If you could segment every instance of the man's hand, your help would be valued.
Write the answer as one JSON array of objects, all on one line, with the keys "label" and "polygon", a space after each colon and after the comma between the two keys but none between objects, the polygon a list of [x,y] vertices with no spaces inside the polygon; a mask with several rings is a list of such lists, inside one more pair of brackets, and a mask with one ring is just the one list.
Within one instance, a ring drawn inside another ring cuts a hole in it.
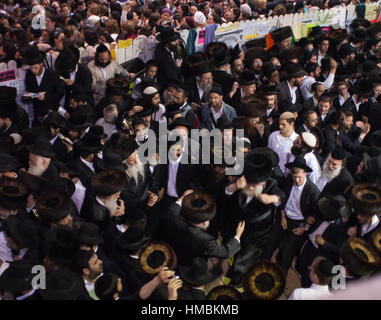
[{"label": "man's hand", "polygon": [[39,96],[35,97],[39,100],[42,101],[45,99],[45,92],[41,92]]},{"label": "man's hand", "polygon": [[357,226],[352,226],[354,227],[350,227],[347,231],[347,234],[350,238],[355,237],[356,237],[357,231]]},{"label": "man's hand", "polygon": [[229,95],[231,99],[233,97],[239,87],[239,86],[238,82],[234,82],[233,85],[232,89]]},{"label": "man's hand", "polygon": [[143,107],[139,105],[137,105],[133,107],[128,113],[129,117],[133,116],[134,114],[142,111],[143,109]]},{"label": "man's hand", "polygon": [[274,203],[277,203],[279,199],[278,198],[276,195],[262,194],[260,194],[258,198],[262,203],[266,205]]},{"label": "man's hand", "polygon": [[64,145],[67,149],[68,152],[71,152],[73,150],[73,146],[69,144],[69,143],[64,140],[61,140]]},{"label": "man's hand", "polygon": [[115,214],[115,216],[120,216],[124,215],[125,211],[124,202],[123,200],[119,199],[120,204],[117,207]]},{"label": "man's hand", "polygon": [[247,185],[247,184],[246,180],[244,176],[240,177],[238,180],[237,178],[236,185],[236,186],[238,190],[241,189],[245,188]]},{"label": "man's hand", "polygon": [[322,236],[318,234],[318,236],[317,234],[315,240],[318,245],[323,245],[325,244],[325,240]]},{"label": "man's hand", "polygon": [[192,103],[190,104],[192,108],[193,111],[197,111],[197,110],[201,109],[201,106],[198,104],[194,102],[190,102]]},{"label": "man's hand", "polygon": [[297,236],[298,236],[302,235],[305,231],[306,230],[302,227],[298,227],[300,228],[296,228],[292,230],[293,233]]},{"label": "man's hand", "polygon": [[158,196],[154,193],[150,191],[148,191],[149,195],[148,200],[148,206],[151,207],[158,201]]},{"label": "man's hand", "polygon": [[262,137],[264,133],[264,128],[265,130],[264,124],[260,122],[259,122],[255,124],[255,127],[260,135]]},{"label": "man's hand", "polygon": [[74,81],[69,78],[67,79],[62,80],[64,81],[66,86],[72,86],[74,82]]},{"label": "man's hand", "polygon": [[245,227],[245,221],[240,221],[236,229],[236,237],[240,239],[244,231]]},{"label": "man's hand", "polygon": [[157,276],[161,284],[169,282],[171,277],[175,274],[175,272],[168,269],[168,267],[163,267]]},{"label": "man's hand", "polygon": [[306,220],[307,224],[311,225],[315,223],[315,218],[311,216],[308,216]]},{"label": "man's hand", "polygon": [[130,78],[134,78],[137,76],[135,75],[137,74],[133,73],[130,72],[128,76]]},{"label": "man's hand", "polygon": [[171,278],[168,283],[168,300],[177,300],[177,290],[182,287],[182,283],[183,283],[181,279],[173,278]]},{"label": "man's hand", "polygon": [[281,226],[285,231],[287,228],[287,220],[285,214],[285,213],[282,209],[281,214]]}]

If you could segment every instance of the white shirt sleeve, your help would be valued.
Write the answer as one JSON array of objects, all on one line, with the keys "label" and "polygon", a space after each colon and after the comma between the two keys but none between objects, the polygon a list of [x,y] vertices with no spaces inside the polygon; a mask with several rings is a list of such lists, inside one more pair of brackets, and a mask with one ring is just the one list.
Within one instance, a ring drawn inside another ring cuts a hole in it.
[{"label": "white shirt sleeve", "polygon": [[329,73],[328,77],[326,79],[323,83],[323,84],[327,90],[328,89],[329,89],[332,85],[334,81],[334,75],[333,73]]}]

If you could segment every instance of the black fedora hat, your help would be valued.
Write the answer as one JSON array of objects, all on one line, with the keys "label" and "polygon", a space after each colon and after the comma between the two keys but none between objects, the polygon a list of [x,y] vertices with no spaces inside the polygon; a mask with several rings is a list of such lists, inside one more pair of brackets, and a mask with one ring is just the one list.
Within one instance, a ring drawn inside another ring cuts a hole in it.
[{"label": "black fedora hat", "polygon": [[181,215],[186,219],[194,223],[201,223],[207,221],[212,220],[215,214],[216,209],[216,205],[214,197],[210,194],[203,192],[194,192],[183,198],[182,205]]},{"label": "black fedora hat", "polygon": [[160,272],[163,267],[167,267],[171,270],[174,270],[177,264],[177,258],[175,253],[171,246],[166,243],[162,241],[152,241],[145,246],[140,253],[139,258],[139,262],[142,270],[151,275],[154,275]]},{"label": "black fedora hat", "polygon": [[73,182],[70,178],[61,177],[57,177],[51,181],[49,181],[45,184],[43,186],[42,192],[46,192],[57,191],[61,193],[65,193],[70,197],[75,193],[76,187],[75,189],[75,185]]},{"label": "black fedora hat", "polygon": [[83,243],[90,246],[97,245],[103,243],[103,238],[100,233],[99,230],[98,226],[94,223],[88,222],[82,222],[79,228],[79,240]]},{"label": "black fedora hat", "polygon": [[37,214],[40,219],[47,222],[55,222],[59,221],[68,216],[72,209],[73,203],[68,195],[69,194],[58,192],[57,190],[53,192],[46,192],[41,194],[38,198],[36,204]]},{"label": "black fedora hat", "polygon": [[57,57],[55,63],[55,68],[59,74],[65,78],[69,77],[69,70],[70,70],[74,69],[79,59],[79,52],[77,48],[76,51],[78,51],[78,54],[74,54],[73,47],[73,49],[67,47],[62,50],[61,51]]},{"label": "black fedora hat", "polygon": [[193,259],[191,266],[179,266],[179,270],[180,276],[185,282],[193,286],[199,286],[206,285],[214,280],[219,276],[216,272],[208,270],[208,265],[206,259],[199,257]]},{"label": "black fedora hat", "polygon": [[358,184],[353,187],[350,200],[350,204],[354,211],[359,214],[367,216],[372,216],[381,212],[381,186],[374,184]]},{"label": "black fedora hat", "polygon": [[6,270],[1,274],[0,279],[0,290],[3,292],[7,291],[12,292],[22,292],[32,288],[32,280],[34,276],[32,273],[33,264],[24,259],[11,262]]},{"label": "black fedora hat", "polygon": [[279,109],[280,113],[286,112],[290,112],[294,113],[295,112],[299,113],[302,109],[304,107],[300,104],[298,103],[292,104],[294,103],[282,103],[284,104],[280,104]]},{"label": "black fedora hat", "polygon": [[102,139],[107,139],[108,135],[104,133],[104,129],[103,126],[97,125],[94,125],[90,126],[88,133],[93,134],[98,136]]},{"label": "black fedora hat", "polygon": [[246,295],[252,299],[265,300],[274,300],[280,297],[283,292],[285,288],[286,280],[285,271],[277,264],[269,261],[263,260],[258,261],[247,270],[244,276],[243,283],[244,291]]},{"label": "black fedora hat", "polygon": [[272,165],[274,167],[278,165],[279,161],[279,157],[277,153],[270,148],[268,147],[257,147],[252,150],[251,153],[256,154],[260,154],[265,156],[271,159]]},{"label": "black fedora hat", "polygon": [[102,170],[115,169],[116,169],[123,172],[127,169],[126,165],[122,163],[123,159],[120,155],[114,152],[106,152],[103,156],[103,158],[97,163],[99,168]]},{"label": "black fedora hat", "polygon": [[240,108],[242,115],[246,117],[262,117],[266,115],[266,104],[267,104],[265,100],[259,97],[255,96],[247,96],[249,97],[244,97],[241,99]]},{"label": "black fedora hat", "polygon": [[68,269],[60,268],[60,269],[53,271],[47,275],[46,280],[46,289],[39,289],[39,292],[43,300],[79,300],[83,296],[86,291],[84,285],[83,278],[78,274]]},{"label": "black fedora hat", "polygon": [[343,262],[342,265],[346,266],[347,270],[352,274],[359,276],[369,276],[374,272],[380,267],[381,259],[379,253],[367,242],[361,238],[349,238],[340,248],[339,252],[340,258]]},{"label": "black fedora hat", "polygon": [[214,65],[217,67],[219,67],[225,65],[229,63],[229,53],[225,50],[227,49],[217,48],[215,50],[214,48],[212,60]]},{"label": "black fedora hat", "polygon": [[256,84],[258,81],[254,74],[251,72],[247,70],[245,70],[239,75],[238,80],[239,85],[250,86],[248,85]]},{"label": "black fedora hat", "polygon": [[183,110],[179,109],[181,108],[181,105],[176,103],[171,103],[165,106],[166,109],[165,114],[166,117],[171,117],[177,114],[182,113]]},{"label": "black fedora hat", "polygon": [[45,58],[45,53],[39,50],[37,46],[32,46],[28,48],[27,48],[23,54],[23,61],[25,65],[33,65],[38,64],[43,62]]},{"label": "black fedora hat", "polygon": [[377,83],[381,83],[381,80],[379,76],[380,69],[377,64],[377,62],[369,59],[368,59],[364,61],[362,65],[362,75],[365,76],[373,75],[374,73],[374,77],[372,77],[372,84]]},{"label": "black fedora hat", "polygon": [[0,155],[0,173],[6,172],[9,171],[13,171],[21,167],[21,164],[18,159],[6,153],[1,152]]},{"label": "black fedora hat", "polygon": [[249,183],[259,183],[267,180],[271,176],[272,168],[272,163],[271,159],[264,155],[255,153],[251,151],[244,157],[244,169],[243,174],[248,184]]},{"label": "black fedora hat", "polygon": [[91,122],[89,121],[88,116],[87,114],[81,111],[76,111],[72,113],[71,112],[69,119],[66,120],[66,128],[70,130],[83,130],[90,126]]},{"label": "black fedora hat", "polygon": [[295,167],[298,168],[303,169],[307,172],[312,172],[312,169],[306,164],[306,160],[302,157],[298,157],[292,162],[290,162],[285,165],[285,167],[291,170],[291,169]]},{"label": "black fedora hat", "polygon": [[326,197],[319,198],[318,205],[319,210],[327,219],[331,220],[335,220],[339,218],[345,218],[349,216],[350,214],[350,210],[346,200],[346,198],[341,195],[336,195],[330,198]]},{"label": "black fedora hat", "polygon": [[29,146],[27,146],[27,150],[31,153],[36,155],[48,158],[51,158],[55,156],[56,155],[52,150],[52,146],[49,142],[49,141],[41,139],[36,139],[33,144]]},{"label": "black fedora hat", "polygon": [[303,68],[299,63],[288,63],[285,68],[286,70],[286,75],[288,78],[292,78],[301,77],[306,75],[306,71]]},{"label": "black fedora hat", "polygon": [[163,27],[165,28],[161,28],[159,35],[155,38],[161,43],[168,43],[176,40],[180,38],[180,34],[179,33],[174,31],[175,30],[169,27]]},{"label": "black fedora hat", "polygon": [[293,35],[291,27],[287,26],[285,27],[283,27],[272,32],[271,31],[271,36],[274,41],[277,42],[281,42],[281,41],[290,37]]},{"label": "black fedora hat", "polygon": [[199,62],[195,63],[190,66],[190,69],[193,75],[197,76],[201,76],[203,74],[211,72],[211,69],[209,63],[202,61],[204,62]]},{"label": "black fedora hat", "polygon": [[86,151],[92,153],[97,153],[101,151],[103,147],[101,143],[101,138],[95,134],[87,133],[77,142],[78,149]]},{"label": "black fedora hat", "polygon": [[145,229],[145,224],[141,225],[137,225],[131,226],[123,233],[118,236],[117,243],[117,247],[128,254],[134,254],[147,245],[151,239],[150,235]]},{"label": "black fedora hat", "polygon": [[183,117],[182,116],[177,118],[172,122],[172,123],[168,125],[168,129],[171,130],[175,129],[175,128],[180,126],[182,127],[186,127],[189,132],[192,128],[191,124]]},{"label": "black fedora hat", "polygon": [[256,91],[256,95],[264,96],[273,95],[277,95],[280,93],[275,85],[268,85],[264,84],[264,85],[259,86]]},{"label": "black fedora hat", "polygon": [[354,89],[355,93],[357,93],[359,96],[368,98],[373,96],[374,93],[372,89],[372,85],[369,80],[364,79],[360,79],[357,83]]},{"label": "black fedora hat", "polygon": [[91,185],[93,190],[96,195],[106,197],[118,193],[123,187],[125,181],[124,178],[124,174],[120,170],[114,169],[106,169],[108,170],[101,171],[91,177]]},{"label": "black fedora hat", "polygon": [[12,215],[7,218],[6,223],[5,229],[7,235],[11,237],[17,245],[21,248],[37,248],[40,242],[39,233],[38,235],[38,230],[34,222],[30,220],[20,218],[19,216]]},{"label": "black fedora hat", "polygon": [[127,94],[129,90],[130,84],[129,82],[123,79],[114,77],[107,80],[106,84],[107,88],[107,93],[110,95],[119,95],[123,96]]},{"label": "black fedora hat", "polygon": [[210,291],[209,292],[207,296],[207,300],[240,300],[242,299],[241,294],[238,290],[231,286],[224,285],[220,285],[220,286],[215,287]]},{"label": "black fedora hat", "polygon": [[142,103],[142,105],[143,109],[139,112],[135,113],[133,117],[136,118],[140,118],[145,117],[152,114],[153,113],[157,111],[157,108],[151,103]]},{"label": "black fedora hat", "polygon": [[261,71],[266,78],[269,78],[273,72],[277,71],[279,69],[270,61],[266,62],[262,65]]},{"label": "black fedora hat", "polygon": [[65,118],[57,112],[55,111],[50,111],[47,115],[43,120],[44,123],[58,128],[65,128]]}]

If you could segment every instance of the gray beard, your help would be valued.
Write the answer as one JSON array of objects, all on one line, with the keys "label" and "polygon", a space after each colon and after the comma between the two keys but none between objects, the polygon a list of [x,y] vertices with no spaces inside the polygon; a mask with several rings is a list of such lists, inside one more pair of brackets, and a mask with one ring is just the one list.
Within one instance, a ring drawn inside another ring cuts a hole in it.
[{"label": "gray beard", "polygon": [[207,95],[211,89],[213,84],[214,83],[210,83],[206,84],[202,83],[199,85],[202,90],[204,91],[205,95]]},{"label": "gray beard", "polygon": [[254,187],[254,189],[250,189],[249,187],[246,187],[242,189],[243,194],[244,194],[248,197],[258,198],[261,193],[262,195],[262,193],[264,189],[264,184],[260,184]]},{"label": "gray beard", "polygon": [[327,182],[329,182],[333,180],[333,179],[339,175],[342,169],[343,168],[339,168],[332,170],[329,169],[327,163],[328,160],[326,160],[323,166],[322,171],[322,175],[326,178]]},{"label": "gray beard", "polygon": [[112,217],[114,216],[117,209],[117,200],[112,198],[110,198],[104,203],[106,208],[109,210],[111,218]]},{"label": "gray beard", "polygon": [[40,177],[45,172],[45,168],[43,166],[39,167],[41,166],[30,166],[28,170],[28,173],[35,176]]},{"label": "gray beard", "polygon": [[136,185],[138,185],[138,180],[139,174],[141,175],[143,180],[144,180],[144,165],[139,160],[137,164],[133,166],[129,166],[127,170],[126,170],[131,176],[135,181]]}]

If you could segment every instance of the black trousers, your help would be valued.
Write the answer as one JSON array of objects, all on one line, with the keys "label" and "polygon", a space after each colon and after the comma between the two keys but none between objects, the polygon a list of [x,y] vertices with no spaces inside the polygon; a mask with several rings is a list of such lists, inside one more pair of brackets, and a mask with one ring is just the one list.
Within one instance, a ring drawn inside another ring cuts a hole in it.
[{"label": "black trousers", "polygon": [[285,231],[282,227],[279,221],[273,225],[272,230],[271,228],[269,239],[264,248],[262,254],[262,258],[270,260],[274,252],[278,248],[280,248],[277,258],[279,265],[283,267],[286,273],[290,267],[294,257],[297,253],[300,247],[304,242],[307,236],[305,233],[300,236],[296,236],[292,231],[293,229],[298,228],[303,224],[304,226],[304,220],[300,221],[292,220],[287,218],[287,228]]}]

